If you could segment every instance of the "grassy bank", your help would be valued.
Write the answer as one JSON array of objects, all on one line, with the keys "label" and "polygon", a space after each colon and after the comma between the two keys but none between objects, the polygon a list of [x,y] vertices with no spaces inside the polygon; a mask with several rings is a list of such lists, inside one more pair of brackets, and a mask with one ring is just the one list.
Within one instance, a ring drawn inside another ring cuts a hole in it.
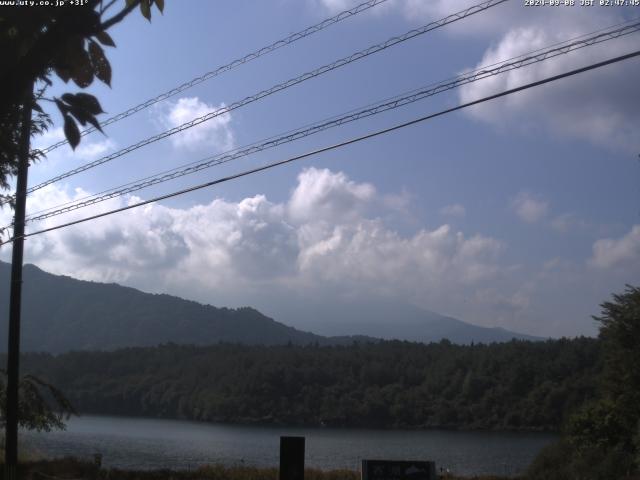
[{"label": "grassy bank", "polygon": [[[26,480],[60,480],[65,479],[107,480],[278,480],[278,468],[233,467],[227,467],[219,465],[213,465],[201,467],[195,470],[187,471],[157,470],[143,471],[97,468],[94,464],[70,458],[51,460],[41,460],[24,463],[20,467],[18,478]],[[348,470],[338,470],[326,471],[314,469],[305,469],[305,480],[360,480],[360,472]],[[458,477],[454,476],[439,477],[448,480],[506,480],[507,477],[489,476]],[[4,480],[4,465],[0,465],[0,479]]]}]

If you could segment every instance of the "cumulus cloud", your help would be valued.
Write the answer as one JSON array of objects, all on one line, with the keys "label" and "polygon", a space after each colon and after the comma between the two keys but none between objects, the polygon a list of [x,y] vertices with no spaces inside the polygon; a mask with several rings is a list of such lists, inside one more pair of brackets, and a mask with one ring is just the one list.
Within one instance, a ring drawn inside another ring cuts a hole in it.
[{"label": "cumulus cloud", "polygon": [[440,214],[445,216],[454,217],[464,217],[466,213],[466,210],[464,206],[460,204],[452,204],[444,207],[440,210]]},{"label": "cumulus cloud", "polygon": [[534,223],[542,219],[547,213],[549,207],[548,202],[544,200],[540,197],[529,192],[523,191],[518,193],[511,203],[511,206],[520,219],[528,223]]},{"label": "cumulus cloud", "polygon": [[593,245],[593,254],[590,260],[590,264],[595,267],[604,269],[627,266],[640,265],[640,225],[634,225],[628,233],[617,239],[608,238],[597,240]]},{"label": "cumulus cloud", "polygon": [[[235,202],[216,199],[207,204],[180,210],[156,204],[30,238],[26,259],[52,272],[97,281],[116,281],[152,291],[168,292],[218,304],[253,304],[254,295],[277,295],[277,291],[303,295],[333,292],[338,295],[387,296],[433,308],[441,308],[456,295],[463,295],[502,275],[504,268],[500,259],[504,246],[498,239],[483,235],[463,233],[446,224],[403,234],[388,226],[382,216],[371,214],[371,207],[384,208],[383,198],[372,185],[351,180],[343,173],[310,167],[302,172],[287,201],[276,204],[261,194]],[[29,197],[28,210],[33,211],[84,196],[89,193],[79,189],[69,193],[52,184]],[[117,199],[65,215],[66,221],[121,206],[137,198]],[[40,228],[60,223],[59,217],[31,227]],[[8,221],[8,211],[3,211],[4,221]],[[6,249],[0,255],[7,260]]]},{"label": "cumulus cloud", "polygon": [[[635,87],[640,81],[640,68],[637,61],[629,60],[526,91],[464,110],[474,119],[503,128],[586,140],[600,146],[624,152],[637,153],[639,143],[634,128],[640,121],[640,110],[634,107],[640,99],[640,92]],[[466,19],[448,25],[441,31],[450,36],[470,37],[487,45],[483,56],[468,69],[480,68],[620,23],[629,12],[603,7],[526,8],[520,1],[501,4]],[[637,34],[632,34],[533,65],[462,86],[458,91],[460,103],[464,103],[524,84],[636,50]],[[476,0],[389,0],[379,12],[394,12],[402,16],[412,25],[428,23],[477,4]],[[333,13],[354,4],[346,0],[314,0]]]},{"label": "cumulus cloud", "polygon": [[[616,64],[523,92],[470,108],[468,112],[473,118],[502,127],[517,128],[537,133],[550,133],[562,137],[584,138],[596,144],[624,151],[635,151],[639,143],[633,127],[640,119],[640,112],[633,107],[640,98],[640,93],[631,86],[640,82],[640,69],[635,61]],[[604,60],[634,50],[636,41],[632,35],[598,45],[586,48],[537,64],[465,85],[459,91],[460,102],[464,103],[511,88]],[[508,30],[496,44],[488,48],[476,67],[493,64],[594,30],[610,23],[615,23],[616,19],[603,15],[599,22],[592,16],[576,15],[561,22],[557,19],[526,23]]]},{"label": "cumulus cloud", "polygon": [[[385,206],[384,197],[373,185],[353,180],[343,173],[311,168],[302,171],[287,200],[277,203],[260,194],[236,201],[213,198],[210,202],[186,208],[171,208],[158,203],[28,239],[25,259],[46,270],[88,280],[121,283],[152,292],[163,292],[221,306],[253,305],[280,319],[283,314],[292,325],[312,327],[281,309],[304,312],[311,300],[320,308],[325,302],[390,300],[404,302],[487,326],[496,326],[545,335],[570,335],[590,332],[589,315],[597,311],[597,303],[630,279],[628,265],[640,265],[640,224],[622,237],[597,240],[590,261],[571,263],[557,257],[536,268],[513,264],[505,259],[508,245],[491,235],[460,231],[446,223],[407,232],[388,219],[396,210]],[[31,212],[85,196],[91,192],[80,189],[69,191],[51,184],[29,196],[27,208]],[[132,197],[115,199],[29,226],[30,231],[119,207],[140,199]],[[539,209],[526,207],[526,218],[539,218]],[[10,223],[9,210],[1,210],[0,221]],[[0,249],[1,259],[9,261],[10,250]]]},{"label": "cumulus cloud", "polygon": [[[184,148],[190,150],[196,150],[204,148],[214,148],[218,151],[225,151],[233,148],[235,144],[234,135],[231,126],[231,113],[224,113],[170,137],[172,144],[175,148]],[[160,112],[161,122],[164,128],[173,128],[197,118],[225,107],[224,102],[217,106],[208,104],[197,97],[185,97],[155,110]]]},{"label": "cumulus cloud", "polygon": [[347,221],[361,215],[374,198],[376,191],[372,184],[362,183],[358,184],[348,179],[343,172],[334,173],[326,169],[310,169],[305,171],[298,176],[298,185],[292,194],[288,206],[289,213],[294,220],[301,221],[307,221],[312,219],[316,221],[327,220],[333,223]]}]

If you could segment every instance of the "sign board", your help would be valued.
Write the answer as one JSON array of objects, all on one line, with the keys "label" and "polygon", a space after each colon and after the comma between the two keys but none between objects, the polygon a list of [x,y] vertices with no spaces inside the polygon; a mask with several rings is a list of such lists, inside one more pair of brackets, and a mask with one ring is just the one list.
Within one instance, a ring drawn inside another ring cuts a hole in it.
[{"label": "sign board", "polygon": [[405,461],[383,460],[362,460],[362,480],[436,480],[436,475],[435,462],[429,461]]},{"label": "sign board", "polygon": [[283,436],[280,439],[280,461],[279,480],[304,480],[304,466],[305,444],[305,437]]}]

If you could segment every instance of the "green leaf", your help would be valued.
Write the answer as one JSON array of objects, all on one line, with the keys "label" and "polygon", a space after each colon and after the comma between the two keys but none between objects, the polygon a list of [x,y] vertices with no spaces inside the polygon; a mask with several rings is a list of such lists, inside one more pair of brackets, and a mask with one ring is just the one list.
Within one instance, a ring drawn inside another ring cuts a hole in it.
[{"label": "green leaf", "polygon": [[72,106],[80,108],[90,114],[94,115],[104,113],[98,100],[92,95],[85,93],[79,92],[81,93],[73,94],[67,93],[62,95],[62,99],[67,103]]},{"label": "green leaf", "polygon": [[67,84],[71,77],[69,70],[64,68],[56,67],[53,68],[55,72],[61,80],[62,79]]},{"label": "green leaf", "polygon": [[63,116],[65,116],[67,112],[69,107],[59,100],[60,99],[54,98],[56,105]]},{"label": "green leaf", "polygon": [[141,0],[140,5],[140,9],[142,14],[146,19],[150,21],[151,19],[151,15],[150,0]]},{"label": "green leaf", "polygon": [[80,142],[80,133],[78,127],[72,117],[68,115],[64,115],[64,131],[66,139],[74,150]]},{"label": "green leaf", "polygon": [[99,123],[95,117],[96,114],[103,113],[103,111],[98,100],[92,95],[80,92],[76,94],[64,93],[61,98],[67,103],[65,104],[58,99],[54,99],[65,119],[65,135],[67,126],[68,112],[84,127],[88,122],[102,133],[104,133]]},{"label": "green leaf", "polygon": [[126,6],[129,7],[130,7],[135,4],[136,0],[126,0]]},{"label": "green leaf", "polygon": [[160,12],[163,13],[164,9],[164,4],[165,6],[164,0],[155,0],[155,2]]},{"label": "green leaf", "polygon": [[94,115],[104,113],[99,102],[95,96],[89,94],[83,93],[78,93],[74,95],[76,104],[80,106],[90,113]]},{"label": "green leaf", "polygon": [[72,80],[81,88],[86,88],[91,85],[93,81],[94,75],[93,71],[89,69],[85,66],[81,66],[72,72]]},{"label": "green leaf", "polygon": [[112,73],[110,64],[106,57],[102,48],[94,41],[90,41],[89,46],[89,53],[93,67],[93,71],[100,80],[109,86],[111,86],[111,77]]},{"label": "green leaf", "polygon": [[106,46],[116,47],[114,46],[116,46],[113,40],[109,34],[105,31],[103,31],[96,34],[96,38],[97,38],[99,42]]},{"label": "green leaf", "polygon": [[93,83],[93,69],[87,53],[83,51],[85,55],[82,55],[82,61],[76,64],[71,71],[71,79],[81,88],[86,88]]},{"label": "green leaf", "polygon": [[99,123],[95,117],[95,116],[92,115],[87,117],[87,121],[97,130],[104,134],[104,133]]},{"label": "green leaf", "polygon": [[71,105],[75,103],[75,95],[68,93],[66,93],[61,96],[62,100]]},{"label": "green leaf", "polygon": [[84,128],[88,120],[88,116],[90,116],[90,114],[83,109],[78,107],[72,107],[68,110]]},{"label": "green leaf", "polygon": [[89,56],[84,47],[85,43],[82,37],[77,35],[70,38],[67,42],[63,53],[59,57],[56,65],[69,70],[71,78],[79,87],[84,88],[88,87],[93,81],[93,70]]}]

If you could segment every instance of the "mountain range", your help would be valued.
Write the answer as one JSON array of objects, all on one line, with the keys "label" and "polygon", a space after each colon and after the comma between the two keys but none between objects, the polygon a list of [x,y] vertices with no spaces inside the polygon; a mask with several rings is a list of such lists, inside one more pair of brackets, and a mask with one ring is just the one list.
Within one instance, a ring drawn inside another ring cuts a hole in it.
[{"label": "mountain range", "polygon": [[[24,265],[21,334],[22,350],[58,353],[73,350],[108,350],[136,346],[152,346],[165,343],[208,345],[222,342],[255,345],[299,344],[342,345],[358,342],[375,341],[379,338],[395,338],[403,340],[429,342],[446,338],[455,343],[508,341],[512,338],[534,340],[538,338],[499,329],[481,327],[413,307],[384,304],[359,305],[358,318],[371,321],[348,322],[343,319],[355,314],[358,305],[344,305],[340,312],[333,312],[323,325],[324,332],[333,324],[336,335],[321,335],[293,328],[277,321],[250,307],[234,309],[207,305],[165,294],[152,294],[113,283],[109,284],[78,280],[70,277],[50,274],[33,265]],[[6,351],[7,336],[10,265],[0,261],[0,298],[4,300],[3,317],[0,327],[0,351]],[[355,325],[362,330],[358,332],[349,330],[345,325]]]}]

